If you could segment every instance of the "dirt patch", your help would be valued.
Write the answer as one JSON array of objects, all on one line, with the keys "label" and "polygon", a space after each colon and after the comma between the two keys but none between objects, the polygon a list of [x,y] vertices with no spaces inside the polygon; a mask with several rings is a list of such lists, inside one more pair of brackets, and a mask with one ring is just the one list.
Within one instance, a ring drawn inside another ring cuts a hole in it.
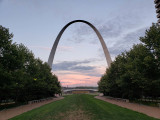
[{"label": "dirt patch", "polygon": [[122,107],[130,109],[134,111],[136,111],[147,115],[155,118],[159,118],[160,120],[160,108],[154,107],[152,107],[144,105],[133,103],[129,103],[121,101],[116,100],[112,100],[107,98],[103,96],[96,96],[95,98],[105,101],[110,103],[115,104]]},{"label": "dirt patch", "polygon": [[55,119],[68,120],[91,120],[91,116],[86,114],[86,112],[81,109],[77,109],[79,110],[69,111],[65,112],[67,113],[61,113],[55,117],[57,118]]}]

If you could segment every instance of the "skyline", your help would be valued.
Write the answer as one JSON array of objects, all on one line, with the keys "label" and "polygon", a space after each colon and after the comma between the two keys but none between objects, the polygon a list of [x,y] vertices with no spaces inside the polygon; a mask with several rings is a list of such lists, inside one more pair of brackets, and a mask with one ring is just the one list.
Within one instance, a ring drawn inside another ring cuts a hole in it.
[{"label": "skyline", "polygon": [[[50,0],[46,1],[42,1],[37,0],[33,1],[17,0],[12,1],[6,0],[0,0],[0,22],[2,26],[9,28],[14,35],[13,42],[22,43],[30,49],[32,50],[36,57],[40,58],[45,62],[47,62],[51,48],[60,30],[69,22],[74,20],[79,19],[85,20],[93,24],[100,32],[105,41],[111,55],[113,61],[115,57],[122,52],[131,48],[133,44],[141,43],[138,38],[141,36],[144,36],[145,30],[151,26],[152,22],[157,22],[156,14],[153,0],[137,0],[133,1],[125,0],[120,1],[102,0],[100,3],[98,0],[94,1],[94,4],[91,0],[85,1],[77,1],[71,0],[60,2],[57,0],[52,1]],[[96,35],[91,28],[86,25],[82,23],[77,23],[70,26],[64,33],[61,39],[56,52],[55,59],[53,63],[53,73],[57,75],[63,86],[82,86],[80,85],[96,86],[97,82],[105,71],[107,64],[105,60],[104,54],[98,39]]]}]

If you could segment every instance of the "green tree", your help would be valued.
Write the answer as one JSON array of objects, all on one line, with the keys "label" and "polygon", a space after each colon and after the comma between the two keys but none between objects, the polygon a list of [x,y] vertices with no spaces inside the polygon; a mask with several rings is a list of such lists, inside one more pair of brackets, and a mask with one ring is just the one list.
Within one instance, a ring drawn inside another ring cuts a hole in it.
[{"label": "green tree", "polygon": [[144,46],[141,44],[137,44],[139,45],[134,45],[132,49],[128,52],[126,52],[126,56],[127,62],[125,63],[125,67],[126,71],[125,72],[122,76],[121,78],[122,82],[128,83],[123,85],[126,85],[124,86],[122,85],[121,87],[123,88],[123,93],[128,96],[128,97],[132,99],[134,98],[138,98],[142,97],[147,87],[148,82],[152,80],[155,73],[155,69],[154,71],[155,66],[154,61],[154,57],[152,53]]},{"label": "green tree", "polygon": [[149,28],[151,29],[146,30],[145,35],[144,37],[140,37],[140,41],[142,41],[148,49],[152,52],[155,57],[158,67],[158,68],[160,72],[160,25],[157,23],[153,23],[151,27]]},{"label": "green tree", "polygon": [[33,53],[26,47],[22,44],[20,44],[12,43],[12,39],[13,35],[9,33],[9,29],[3,28],[5,27],[0,26],[0,79],[0,101],[3,100],[13,99],[17,102],[22,102],[30,100],[37,99],[54,96],[54,94],[62,93],[61,92],[61,86],[59,81],[58,80],[57,76],[53,75],[52,76],[51,70],[47,63],[43,63],[38,57],[38,59],[34,57]]},{"label": "green tree", "polygon": [[[151,27],[147,30],[146,29],[145,35],[144,37],[140,37],[140,41],[142,41],[148,50],[152,51],[151,52],[154,56],[154,60],[152,59],[156,64],[156,67],[154,64],[154,69],[152,65],[147,66],[150,67],[151,71],[149,75],[150,75],[150,79],[151,79],[153,80],[148,82],[151,82],[152,86],[147,85],[150,87],[147,87],[152,89],[148,89],[148,91],[149,95],[156,96],[154,97],[159,96],[160,96],[160,25],[157,23],[153,23]],[[150,58],[146,58],[146,61],[150,61],[151,60]],[[155,73],[152,72],[154,71]]]},{"label": "green tree", "polygon": [[99,91],[104,93],[104,95],[109,95],[115,97],[119,97],[131,99],[140,98],[144,96],[148,97],[148,96],[152,97],[156,97],[159,96],[159,89],[158,84],[159,86],[159,80],[156,79],[157,73],[157,65],[155,61],[155,58],[151,51],[141,44],[137,44],[139,45],[134,45],[132,49],[129,51],[117,56],[114,62],[112,62],[111,66],[102,77],[98,84],[99,86]]},{"label": "green tree", "polygon": [[12,75],[10,72],[9,73],[7,68],[10,66],[7,63],[7,57],[6,57],[10,51],[11,47],[12,40],[13,34],[11,34],[9,33],[9,29],[5,28],[4,27],[0,25],[0,79],[1,77],[0,81],[1,85],[0,83],[0,96],[1,94],[0,100],[5,98],[9,98],[10,96],[10,94],[3,94],[5,93],[9,93],[10,90],[8,89],[12,87],[11,85],[12,81],[11,82],[12,76]]}]

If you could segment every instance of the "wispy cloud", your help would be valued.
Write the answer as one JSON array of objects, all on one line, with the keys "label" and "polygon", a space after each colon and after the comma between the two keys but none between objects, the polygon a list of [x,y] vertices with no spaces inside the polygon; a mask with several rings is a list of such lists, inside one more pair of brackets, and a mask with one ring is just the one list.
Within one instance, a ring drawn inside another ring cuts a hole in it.
[{"label": "wispy cloud", "polygon": [[[127,13],[123,15],[118,15],[110,19],[105,22],[99,22],[95,21],[93,24],[99,31],[104,39],[108,42],[109,39],[109,42],[114,42],[114,39],[116,39],[122,36],[127,32],[125,31],[131,31],[140,27],[144,26],[142,19],[145,19],[139,16],[141,15],[137,14],[137,16],[134,12],[134,15],[132,15],[128,13]],[[73,29],[74,33],[73,35],[73,39],[70,39],[70,40],[75,42],[76,43],[84,42],[84,40],[86,37],[90,39],[91,38],[93,38],[94,39],[89,42],[94,43],[95,43],[95,40],[97,37],[93,30],[89,26],[84,24],[79,24],[81,25],[77,26]]]},{"label": "wispy cloud", "polygon": [[144,28],[140,28],[134,31],[128,32],[127,34],[123,34],[123,36],[121,36],[117,42],[112,46],[109,47],[110,53],[111,54],[115,56],[116,56],[122,52],[129,50],[131,47],[132,49],[133,44],[137,44],[140,43],[139,37],[144,36],[145,32],[145,30],[149,27],[142,27]]},{"label": "wispy cloud", "polygon": [[69,46],[58,46],[59,51],[72,51],[73,49],[73,47]]},{"label": "wispy cloud", "polygon": [[[140,1],[137,0],[133,1],[125,1],[123,6],[119,7],[118,11],[121,11],[121,15],[119,12],[115,13],[113,12],[107,19],[103,20],[95,20],[95,19],[91,22],[99,31],[104,39],[112,57],[113,58],[122,52],[126,51],[124,50],[129,50],[133,45],[134,44],[140,43],[139,38],[139,37],[144,36],[145,31],[151,24],[151,20],[155,20],[150,18],[150,15],[154,17],[153,12],[153,6],[152,8],[153,1],[151,1],[145,2],[144,0]],[[92,44],[96,44],[99,42],[96,35],[92,29],[88,25],[84,24],[79,24],[73,29],[72,30],[74,34],[73,35],[73,39],[69,39],[72,41],[76,43],[87,42],[87,41]],[[103,56],[104,58],[104,55],[100,49],[100,54],[101,58]],[[142,6],[146,6],[147,7],[142,7]],[[125,5],[125,10],[124,8]]]},{"label": "wispy cloud", "polygon": [[[63,74],[75,74],[79,73],[88,75],[93,76],[97,76],[97,77],[101,76],[104,72],[104,70],[106,67],[107,66],[102,66],[96,65],[96,63],[93,65],[93,63],[98,61],[100,60],[96,59],[90,59],[90,60],[74,61],[64,61],[56,63],[52,65],[52,70],[56,72],[57,70],[60,74],[60,71],[63,71]],[[90,65],[91,63],[92,65]],[[73,72],[70,72],[71,71]]]},{"label": "wispy cloud", "polygon": [[[57,48],[59,51],[63,51],[64,52],[73,50],[73,47],[67,46],[58,46],[58,48]],[[29,46],[29,48],[41,49],[49,51],[51,51],[51,48],[50,47],[40,46]]]},{"label": "wispy cloud", "polygon": [[42,49],[45,50],[50,51],[51,49],[52,48],[41,46],[27,46],[30,48]]},{"label": "wispy cloud", "polygon": [[94,68],[95,67],[87,66],[83,66],[80,64],[86,64],[92,62],[88,60],[84,60],[82,61],[65,61],[54,64],[53,65],[52,67],[55,71],[60,70],[73,70],[77,71],[82,70],[93,70]]}]

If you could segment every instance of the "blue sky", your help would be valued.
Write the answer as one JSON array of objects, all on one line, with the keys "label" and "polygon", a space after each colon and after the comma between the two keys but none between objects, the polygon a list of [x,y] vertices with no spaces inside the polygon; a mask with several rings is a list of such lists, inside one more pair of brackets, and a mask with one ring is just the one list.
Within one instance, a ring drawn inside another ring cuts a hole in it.
[{"label": "blue sky", "polygon": [[[9,28],[14,35],[13,42],[22,43],[30,49],[32,50],[36,57],[40,58],[45,62],[47,61],[49,56],[50,50],[56,37],[61,29],[65,25],[69,22],[75,20],[80,19],[88,21],[94,25],[100,32],[105,41],[110,53],[113,61],[116,56],[122,52],[131,48],[133,44],[139,43],[139,37],[144,36],[145,30],[149,28],[153,23],[157,22],[154,4],[154,0],[100,0],[102,1],[96,0],[0,0],[0,25]],[[61,39],[57,49],[53,65],[53,73],[57,74],[63,86],[69,85],[67,86],[91,85],[96,86],[100,76],[104,73],[107,66],[103,52],[99,41],[96,35],[90,27],[83,23],[77,23],[70,26],[64,33]]]}]

